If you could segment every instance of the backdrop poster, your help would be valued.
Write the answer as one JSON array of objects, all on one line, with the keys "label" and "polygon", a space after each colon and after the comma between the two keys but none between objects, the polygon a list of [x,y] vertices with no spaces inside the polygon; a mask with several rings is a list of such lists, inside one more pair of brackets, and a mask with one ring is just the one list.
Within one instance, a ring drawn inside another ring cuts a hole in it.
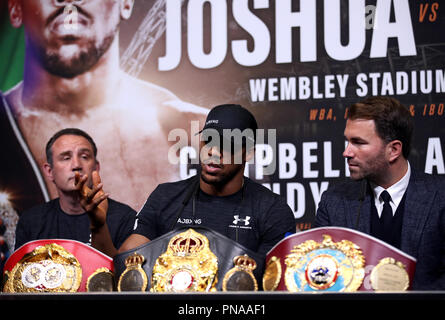
[{"label": "backdrop poster", "polygon": [[[50,184],[40,172],[44,157],[44,145],[54,131],[67,126],[78,126],[90,133],[98,144],[102,178],[112,197],[139,209],[158,183],[186,178],[195,173],[196,151],[187,146],[170,156],[182,157],[183,163],[173,163],[168,155],[179,139],[174,130],[184,129],[190,141],[211,106],[224,103],[238,103],[252,111],[264,133],[264,144],[259,145],[254,163],[249,164],[246,174],[287,199],[300,229],[310,229],[322,193],[332,184],[348,179],[349,173],[342,153],[345,147],[343,133],[348,106],[369,96],[392,96],[408,106],[415,122],[413,149],[409,159],[411,166],[431,174],[445,174],[444,158],[445,50],[445,9],[439,1],[382,0],[378,1],[347,0],[136,0],[131,11],[120,12],[120,24],[111,8],[113,1],[85,1],[68,7],[68,1],[56,7],[51,0],[41,0],[49,22],[57,20],[66,26],[80,26],[82,32],[66,30],[66,35],[98,40],[103,30],[102,44],[96,52],[97,61],[81,60],[85,69],[66,70],[59,66],[48,66],[36,59],[36,69],[28,70],[25,62],[23,75],[14,86],[3,88],[2,143],[17,160],[1,167],[0,187],[5,199],[2,203],[18,215],[27,207],[56,196]],[[98,77],[89,88],[99,88],[80,112],[67,114],[71,103],[55,99],[61,109],[47,111],[49,106],[36,95],[21,95],[29,84],[43,83],[48,79],[38,74],[46,72],[62,80],[53,92],[46,86],[46,97],[59,98],[61,83],[73,91],[104,59],[115,60],[113,77]],[[28,48],[51,46],[46,42],[39,43],[38,22],[28,31],[26,22],[24,32],[16,32],[17,39],[31,42],[1,49],[2,62],[16,60],[24,50],[25,60],[34,52]],[[109,35],[96,24],[101,19],[111,25]],[[2,28],[1,38],[11,38],[11,28]],[[39,106],[46,108],[46,112],[35,113]],[[50,119],[58,112],[57,122]],[[9,222],[9,229],[13,230],[14,222]],[[35,120],[32,127],[26,121]]]}]

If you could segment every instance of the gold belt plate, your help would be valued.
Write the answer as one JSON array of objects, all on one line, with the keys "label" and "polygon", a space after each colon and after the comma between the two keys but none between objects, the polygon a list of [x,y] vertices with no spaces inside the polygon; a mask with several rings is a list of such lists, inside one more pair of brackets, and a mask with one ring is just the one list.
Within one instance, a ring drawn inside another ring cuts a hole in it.
[{"label": "gold belt plate", "polygon": [[184,232],[178,234],[170,239],[166,252],[159,256],[154,265],[152,275],[151,287],[150,292],[203,292],[216,291],[215,287],[217,282],[218,261],[216,255],[210,250],[208,238],[192,229],[189,229]]},{"label": "gold belt plate", "polygon": [[296,246],[292,249],[290,254],[286,256],[285,263],[286,267],[285,276],[285,284],[288,290],[293,292],[304,291],[335,291],[352,292],[358,290],[363,281],[364,277],[365,258],[360,247],[351,241],[345,240],[335,243],[329,235],[323,235],[323,241],[319,242],[308,240]]},{"label": "gold belt plate", "polygon": [[57,292],[76,292],[80,287],[82,276],[82,268],[77,258],[61,246],[54,243],[43,246],[39,246],[22,258],[7,275],[8,278],[4,287],[4,292],[17,293]]}]

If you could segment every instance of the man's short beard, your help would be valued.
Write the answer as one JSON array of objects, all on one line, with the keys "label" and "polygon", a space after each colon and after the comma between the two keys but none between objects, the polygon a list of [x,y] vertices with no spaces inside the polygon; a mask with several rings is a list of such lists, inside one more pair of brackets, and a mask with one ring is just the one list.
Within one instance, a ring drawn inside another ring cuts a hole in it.
[{"label": "man's short beard", "polygon": [[365,169],[361,168],[361,173],[358,177],[354,178],[350,177],[354,180],[360,180],[364,178],[377,184],[381,183],[381,181],[385,179],[390,166],[388,162],[385,160],[384,151],[383,147],[376,156],[372,159],[367,161]]},{"label": "man's short beard", "polygon": [[59,53],[53,50],[42,48],[38,54],[38,57],[42,64],[45,70],[54,75],[64,78],[73,78],[84,73],[93,67],[110,47],[116,34],[114,33],[104,38],[100,45],[96,46],[94,42],[88,43],[86,50],[80,50],[75,56],[68,60],[61,57]]},{"label": "man's short beard", "polygon": [[244,171],[244,166],[241,166],[238,170],[234,170],[230,172],[226,175],[219,176],[220,179],[211,180],[207,178],[204,174],[201,174],[201,179],[206,183],[210,185],[212,185],[216,187],[222,187],[229,182],[237,175],[240,170]]}]

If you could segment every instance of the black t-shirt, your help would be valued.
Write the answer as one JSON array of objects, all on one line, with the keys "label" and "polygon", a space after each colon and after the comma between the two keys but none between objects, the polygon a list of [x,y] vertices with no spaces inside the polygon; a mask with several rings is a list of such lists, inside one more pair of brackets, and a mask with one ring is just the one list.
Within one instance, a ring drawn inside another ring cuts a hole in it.
[{"label": "black t-shirt", "polygon": [[[70,215],[64,212],[60,206],[58,198],[24,211],[20,216],[16,230],[16,240],[15,247],[16,249],[27,242],[40,239],[70,239],[90,244],[91,240],[90,225],[89,219],[87,213],[76,215]],[[121,245],[132,232],[134,227],[136,212],[127,205],[108,198],[107,223],[113,244],[118,249]]]},{"label": "black t-shirt", "polygon": [[[214,230],[236,241],[246,247],[261,254],[265,254],[289,232],[294,233],[296,228],[294,216],[290,208],[283,198],[261,185],[245,177],[244,187],[236,193],[228,196],[220,197],[209,195],[200,190],[188,202],[174,227],[194,226],[203,226]],[[149,197],[137,217],[135,233],[143,235],[152,240],[170,231],[172,225],[180,212],[183,201],[192,184],[193,177],[186,180],[170,183],[160,184]],[[193,205],[195,213],[193,217]]]}]

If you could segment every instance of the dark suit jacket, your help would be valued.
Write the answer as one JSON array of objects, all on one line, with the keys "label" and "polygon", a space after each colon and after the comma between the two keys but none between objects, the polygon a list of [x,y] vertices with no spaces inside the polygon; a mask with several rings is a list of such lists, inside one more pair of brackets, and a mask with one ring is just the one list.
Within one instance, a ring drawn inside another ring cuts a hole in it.
[{"label": "dark suit jacket", "polygon": [[[414,277],[412,289],[417,290],[445,290],[445,177],[428,175],[412,169],[410,180],[406,193],[405,211],[403,217],[401,240],[401,250],[417,259],[416,269]],[[370,234],[371,220],[371,202],[373,198],[372,192],[368,186],[366,194],[363,201],[359,220],[357,221],[361,183],[353,180],[330,187],[322,196],[315,220],[314,227],[335,226],[344,227],[358,230],[365,233]]]}]

